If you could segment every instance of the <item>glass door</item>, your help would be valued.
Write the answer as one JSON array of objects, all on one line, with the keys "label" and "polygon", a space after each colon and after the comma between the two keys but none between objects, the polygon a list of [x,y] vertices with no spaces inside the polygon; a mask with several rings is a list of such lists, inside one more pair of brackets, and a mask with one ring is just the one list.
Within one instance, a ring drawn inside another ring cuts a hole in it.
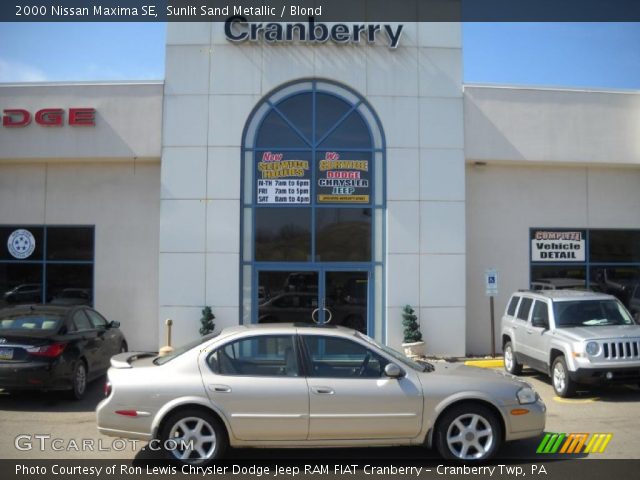
[{"label": "glass door", "polygon": [[323,296],[324,302],[321,303],[323,313],[322,322],[354,329],[367,334],[369,293],[369,271],[323,271]]},{"label": "glass door", "polygon": [[318,318],[319,294],[319,271],[297,270],[258,270],[257,275],[257,323],[285,323],[312,322],[312,314],[316,311],[316,318]]},{"label": "glass door", "polygon": [[327,268],[315,270],[294,269],[276,270],[257,270],[257,323],[309,323],[339,325],[355,329],[364,333],[368,332],[370,274],[369,270],[340,270]]}]

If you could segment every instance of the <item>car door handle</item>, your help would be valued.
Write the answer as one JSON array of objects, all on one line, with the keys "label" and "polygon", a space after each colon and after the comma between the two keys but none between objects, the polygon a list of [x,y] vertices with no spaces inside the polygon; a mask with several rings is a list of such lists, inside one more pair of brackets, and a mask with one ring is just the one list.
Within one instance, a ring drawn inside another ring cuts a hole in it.
[{"label": "car door handle", "polygon": [[532,334],[533,332],[533,330],[528,329],[526,330],[527,334]]},{"label": "car door handle", "polygon": [[232,390],[230,386],[217,384],[215,385],[208,385],[208,388],[213,391],[219,393],[230,393]]},{"label": "car door handle", "polygon": [[333,389],[329,387],[312,387],[311,389],[313,393],[318,394],[324,394],[331,395],[335,393]]}]

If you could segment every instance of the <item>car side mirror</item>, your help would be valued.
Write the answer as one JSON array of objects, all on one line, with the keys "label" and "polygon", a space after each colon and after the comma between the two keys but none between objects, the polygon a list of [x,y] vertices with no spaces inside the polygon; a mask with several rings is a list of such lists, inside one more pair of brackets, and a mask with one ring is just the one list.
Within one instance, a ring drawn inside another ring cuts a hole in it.
[{"label": "car side mirror", "polygon": [[636,312],[633,317],[636,323],[639,324],[640,324],[640,312]]},{"label": "car side mirror", "polygon": [[396,378],[396,379],[401,377],[405,375],[401,368],[397,365],[393,363],[390,363],[385,366],[384,371],[385,376],[389,377],[390,378]]},{"label": "car side mirror", "polygon": [[108,329],[109,328],[119,328],[120,326],[120,322],[118,321],[112,321],[107,324]]},{"label": "car side mirror", "polygon": [[549,330],[549,325],[548,320],[535,317],[533,318],[532,319],[532,326],[545,329],[545,330]]}]

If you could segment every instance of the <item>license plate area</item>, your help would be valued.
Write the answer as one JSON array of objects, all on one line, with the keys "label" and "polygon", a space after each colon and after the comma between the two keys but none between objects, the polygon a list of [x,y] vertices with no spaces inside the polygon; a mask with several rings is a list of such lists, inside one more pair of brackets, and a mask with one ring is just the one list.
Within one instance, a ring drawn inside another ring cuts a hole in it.
[{"label": "license plate area", "polygon": [[14,353],[14,349],[12,348],[0,348],[0,360],[12,360],[13,358]]}]

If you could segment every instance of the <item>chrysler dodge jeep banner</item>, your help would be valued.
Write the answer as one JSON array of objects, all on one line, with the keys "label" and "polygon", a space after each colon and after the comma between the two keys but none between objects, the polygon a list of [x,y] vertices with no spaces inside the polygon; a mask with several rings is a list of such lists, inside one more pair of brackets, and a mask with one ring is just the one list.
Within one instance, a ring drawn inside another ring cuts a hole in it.
[{"label": "chrysler dodge jeep banner", "polygon": [[585,262],[585,240],[586,232],[583,230],[575,230],[571,231],[561,230],[532,230],[531,237],[531,261],[536,262]]},{"label": "chrysler dodge jeep banner", "polygon": [[309,153],[283,152],[255,152],[257,168],[256,174],[257,184],[257,204],[310,204],[310,182]]},{"label": "chrysler dodge jeep banner", "polygon": [[317,170],[317,203],[369,203],[370,197],[370,153],[348,152],[325,152],[318,155]]}]

